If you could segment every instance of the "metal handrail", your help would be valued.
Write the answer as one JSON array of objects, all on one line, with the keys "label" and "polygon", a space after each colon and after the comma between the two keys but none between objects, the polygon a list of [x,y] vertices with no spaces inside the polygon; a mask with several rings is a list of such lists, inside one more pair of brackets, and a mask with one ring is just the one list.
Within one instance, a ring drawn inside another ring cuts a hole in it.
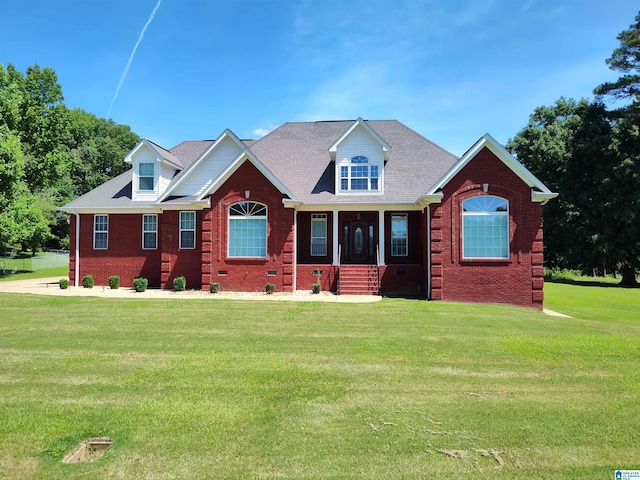
[{"label": "metal handrail", "polygon": [[341,257],[341,251],[342,245],[338,243],[338,259],[337,268],[338,266],[337,274],[338,278],[337,279],[337,294],[340,295],[341,287],[341,278],[340,271],[341,265],[340,261]]},{"label": "metal handrail", "polygon": [[379,244],[376,244],[376,259],[377,279],[377,290],[378,288],[377,294],[380,295],[381,288],[380,279],[380,257]]}]

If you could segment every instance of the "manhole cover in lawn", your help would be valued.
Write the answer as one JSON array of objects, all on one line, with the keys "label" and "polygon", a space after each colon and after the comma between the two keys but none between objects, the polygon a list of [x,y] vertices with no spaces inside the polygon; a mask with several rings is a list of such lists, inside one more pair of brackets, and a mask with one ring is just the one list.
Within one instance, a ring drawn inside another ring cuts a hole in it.
[{"label": "manhole cover in lawn", "polygon": [[113,441],[109,438],[103,437],[95,437],[83,441],[71,452],[62,459],[63,463],[69,463],[92,462],[100,458]]}]

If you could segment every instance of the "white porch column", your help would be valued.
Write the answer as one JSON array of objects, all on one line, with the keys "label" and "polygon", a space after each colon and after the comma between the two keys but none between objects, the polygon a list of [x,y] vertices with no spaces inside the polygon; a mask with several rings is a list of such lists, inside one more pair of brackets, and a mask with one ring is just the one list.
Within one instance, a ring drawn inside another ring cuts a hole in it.
[{"label": "white porch column", "polygon": [[332,234],[333,256],[332,265],[339,265],[339,256],[338,233],[339,226],[338,217],[338,211],[334,210],[332,213]]},{"label": "white porch column", "polygon": [[292,288],[294,294],[297,290],[297,227],[297,209],[294,209],[293,235],[293,275],[292,284],[293,282]]},{"label": "white porch column", "polygon": [[379,266],[385,266],[385,221],[384,210],[379,210],[379,223],[378,228],[379,236],[378,245],[380,258],[379,259]]},{"label": "white porch column", "polygon": [[75,213],[75,217],[76,222],[75,227],[75,251],[74,274],[74,286],[77,287],[79,286],[79,282],[80,258],[80,249],[79,245],[80,237],[80,213]]}]

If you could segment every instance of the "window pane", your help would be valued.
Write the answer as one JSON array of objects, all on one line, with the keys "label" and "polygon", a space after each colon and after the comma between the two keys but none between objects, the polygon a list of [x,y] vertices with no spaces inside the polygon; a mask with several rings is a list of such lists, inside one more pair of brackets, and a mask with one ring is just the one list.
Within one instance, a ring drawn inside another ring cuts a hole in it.
[{"label": "window pane", "polygon": [[195,212],[181,212],[180,217],[180,228],[185,230],[188,229],[195,229]]},{"label": "window pane", "polygon": [[311,231],[311,256],[325,256],[327,253],[327,223],[325,214],[312,214]]},{"label": "window pane", "polygon": [[391,221],[392,245],[392,256],[408,256],[408,229],[407,214],[399,214],[397,215],[392,215]]},{"label": "window pane", "polygon": [[195,249],[195,231],[180,231],[180,248],[185,249]]},{"label": "window pane", "polygon": [[154,164],[152,163],[140,163],[139,168],[139,174],[142,176],[153,176],[154,174]]},{"label": "window pane", "polygon": [[266,206],[255,202],[241,202],[230,207],[228,253],[229,257],[266,257],[266,233],[267,231]]},{"label": "window pane", "polygon": [[94,249],[107,249],[108,245],[108,215],[94,215]]},{"label": "window pane", "polygon": [[351,189],[354,190],[367,190],[368,188],[368,180],[365,178],[352,178],[351,183]]},{"label": "window pane", "polygon": [[496,197],[483,196],[463,201],[464,212],[463,215],[463,258],[508,258],[509,252],[509,218],[507,213],[508,201]]},{"label": "window pane", "polygon": [[148,249],[153,249],[157,248],[156,241],[157,236],[155,232],[144,232],[143,237],[143,248]]}]

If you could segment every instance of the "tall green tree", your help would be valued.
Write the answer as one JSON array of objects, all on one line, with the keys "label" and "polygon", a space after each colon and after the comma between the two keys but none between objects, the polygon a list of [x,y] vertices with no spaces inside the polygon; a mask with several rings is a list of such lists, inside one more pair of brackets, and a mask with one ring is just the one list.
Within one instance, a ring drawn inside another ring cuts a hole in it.
[{"label": "tall green tree", "polygon": [[615,220],[608,224],[607,237],[612,239],[612,247],[624,254],[620,258],[624,284],[636,285],[636,273],[640,267],[640,12],[635,18],[635,22],[617,36],[620,44],[606,61],[610,68],[623,74],[615,81],[604,83],[593,91],[604,100],[612,99],[624,102],[620,108],[614,101],[609,117],[613,126],[612,143],[611,147],[617,158],[611,173],[611,181],[607,186],[611,196],[610,214]]},{"label": "tall green tree", "polygon": [[[527,167],[550,187],[560,192],[560,197],[549,204],[544,210],[546,254],[551,265],[587,270],[600,267],[617,268],[622,272],[622,285],[636,285],[636,274],[640,267],[640,13],[630,28],[617,35],[620,45],[606,61],[612,70],[623,72],[618,80],[600,85],[594,91],[598,96],[594,102],[559,99],[553,107],[538,107],[532,115],[528,124],[507,145]],[[611,99],[613,108],[609,110],[605,102]]]},{"label": "tall green tree", "polygon": [[509,141],[507,147],[539,178],[552,190],[560,193],[559,197],[550,202],[543,210],[545,229],[545,256],[549,265],[564,268],[578,268],[584,270],[606,267],[615,268],[617,261],[613,252],[603,235],[601,227],[608,219],[602,217],[599,205],[610,201],[603,186],[609,182],[609,170],[615,159],[609,148],[612,128],[607,119],[606,110],[603,104],[561,98],[552,106],[538,107],[530,117],[528,125]]}]

